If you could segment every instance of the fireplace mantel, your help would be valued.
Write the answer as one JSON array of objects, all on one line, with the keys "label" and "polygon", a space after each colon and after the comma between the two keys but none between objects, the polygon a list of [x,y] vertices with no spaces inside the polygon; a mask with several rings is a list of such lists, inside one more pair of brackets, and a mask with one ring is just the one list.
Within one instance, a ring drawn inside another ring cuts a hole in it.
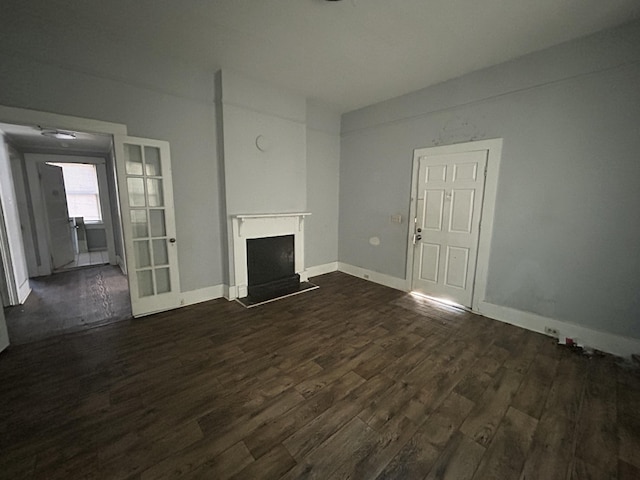
[{"label": "fireplace mantel", "polygon": [[251,218],[260,218],[277,217],[275,218],[284,217],[304,217],[312,214],[309,212],[302,212],[298,213],[290,213],[268,214],[247,214],[235,215],[235,218],[242,219],[240,220]]},{"label": "fireplace mantel", "polygon": [[246,296],[248,283],[246,239],[285,235],[294,235],[295,263],[295,272],[299,274],[301,281],[307,281],[308,275],[305,269],[304,256],[304,219],[312,213],[306,212],[295,212],[291,213],[239,214],[231,216],[233,232],[233,261],[234,283],[230,286],[229,295],[230,299],[235,298],[242,298]]},{"label": "fireplace mantel", "polygon": [[239,222],[239,235],[242,236],[242,228],[246,221],[250,220],[265,219],[283,219],[287,220],[293,218],[297,218],[299,223],[298,226],[298,230],[301,230],[303,227],[303,221],[305,217],[312,214],[308,212],[300,212],[298,213],[291,213],[269,214],[247,214],[235,215],[235,217]]}]

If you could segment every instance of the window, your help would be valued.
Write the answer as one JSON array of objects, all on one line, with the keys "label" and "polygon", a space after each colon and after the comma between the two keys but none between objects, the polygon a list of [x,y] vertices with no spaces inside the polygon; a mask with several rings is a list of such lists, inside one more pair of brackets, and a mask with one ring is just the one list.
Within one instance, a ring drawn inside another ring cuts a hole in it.
[{"label": "window", "polygon": [[75,163],[49,163],[63,168],[63,172],[69,217],[84,217],[85,223],[93,223],[102,222],[97,175],[95,165]]}]

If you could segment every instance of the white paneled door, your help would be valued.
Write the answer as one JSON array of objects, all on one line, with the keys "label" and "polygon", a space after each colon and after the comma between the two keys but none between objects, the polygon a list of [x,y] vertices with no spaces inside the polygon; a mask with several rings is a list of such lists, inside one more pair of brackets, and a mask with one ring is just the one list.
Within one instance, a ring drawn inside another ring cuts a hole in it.
[{"label": "white paneled door", "polygon": [[53,270],[58,269],[74,261],[75,253],[73,245],[71,227],[68,210],[63,173],[62,167],[43,163],[37,165],[44,201],[46,207],[47,225],[50,246],[51,266]]},{"label": "white paneled door", "polygon": [[475,274],[487,158],[487,150],[460,153],[428,155],[419,157],[416,215],[414,238],[415,247],[412,286],[413,290],[435,297],[448,300],[471,308]]},{"label": "white paneled door", "polygon": [[168,142],[148,139],[116,135],[114,138],[115,144],[118,183],[120,192],[122,219],[133,316],[135,317],[179,307],[181,303],[178,266],[176,233],[171,172],[170,150]]}]

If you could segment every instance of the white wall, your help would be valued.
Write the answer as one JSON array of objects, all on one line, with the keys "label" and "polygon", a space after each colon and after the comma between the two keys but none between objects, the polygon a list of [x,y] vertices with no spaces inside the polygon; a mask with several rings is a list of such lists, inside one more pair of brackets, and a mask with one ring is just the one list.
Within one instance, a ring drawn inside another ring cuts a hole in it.
[{"label": "white wall", "polygon": [[[640,259],[638,247],[640,220],[636,210],[640,202],[639,122],[640,116],[640,21],[555,47],[343,116],[340,179],[340,261],[404,280],[408,227],[394,228],[388,221],[389,214],[409,211],[412,149],[489,138],[504,138],[489,269],[486,301],[497,306],[617,335],[640,338]],[[370,247],[366,241],[371,235],[381,237],[380,247]]]}]

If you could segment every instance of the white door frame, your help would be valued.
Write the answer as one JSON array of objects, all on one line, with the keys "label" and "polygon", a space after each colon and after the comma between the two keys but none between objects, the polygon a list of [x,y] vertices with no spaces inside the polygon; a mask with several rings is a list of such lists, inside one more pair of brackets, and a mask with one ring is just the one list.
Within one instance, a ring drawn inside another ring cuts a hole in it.
[{"label": "white door frame", "polygon": [[[91,133],[98,133],[110,135],[127,135],[127,125],[84,118],[39,111],[6,106],[0,105],[0,122],[21,125],[40,125],[75,131],[81,131]],[[1,222],[0,227],[4,232],[5,226],[4,222]],[[5,272],[5,275],[9,275],[13,272]],[[5,269],[11,267],[5,265]]]},{"label": "white door frame", "polygon": [[0,122],[22,125],[30,125],[55,126],[55,128],[92,133],[113,134],[127,134],[127,126],[123,124],[114,123],[84,118],[39,111],[5,106],[0,105]]},{"label": "white door frame", "polygon": [[4,310],[1,303],[0,301],[0,353],[9,346],[10,342],[4,314]]},{"label": "white door frame", "polygon": [[11,257],[9,241],[6,229],[3,208],[0,203],[0,273],[4,276],[1,286],[2,292],[0,292],[0,311],[4,306],[5,296],[7,297],[8,305],[15,305],[19,304],[19,297],[16,284],[14,277],[14,273]]},{"label": "white door frame", "polygon": [[[10,305],[16,305],[24,302],[31,291],[25,252],[17,199],[12,173],[12,168],[7,147],[0,145],[2,158],[0,169],[0,185],[0,203],[3,209],[1,219],[3,232],[0,232],[0,252],[3,258],[5,279]],[[5,141],[4,136],[0,135],[1,142]],[[7,230],[11,225],[14,230]]]},{"label": "white door frame", "polygon": [[478,313],[481,300],[485,299],[491,243],[493,228],[493,222],[503,139],[492,139],[441,146],[420,148],[414,150],[412,176],[410,209],[408,225],[408,239],[407,248],[406,281],[410,291],[413,286],[414,250],[413,237],[417,206],[417,193],[419,162],[420,157],[427,155],[452,154],[473,151],[487,151],[487,171],[482,208],[476,268],[472,298],[472,310]]}]

